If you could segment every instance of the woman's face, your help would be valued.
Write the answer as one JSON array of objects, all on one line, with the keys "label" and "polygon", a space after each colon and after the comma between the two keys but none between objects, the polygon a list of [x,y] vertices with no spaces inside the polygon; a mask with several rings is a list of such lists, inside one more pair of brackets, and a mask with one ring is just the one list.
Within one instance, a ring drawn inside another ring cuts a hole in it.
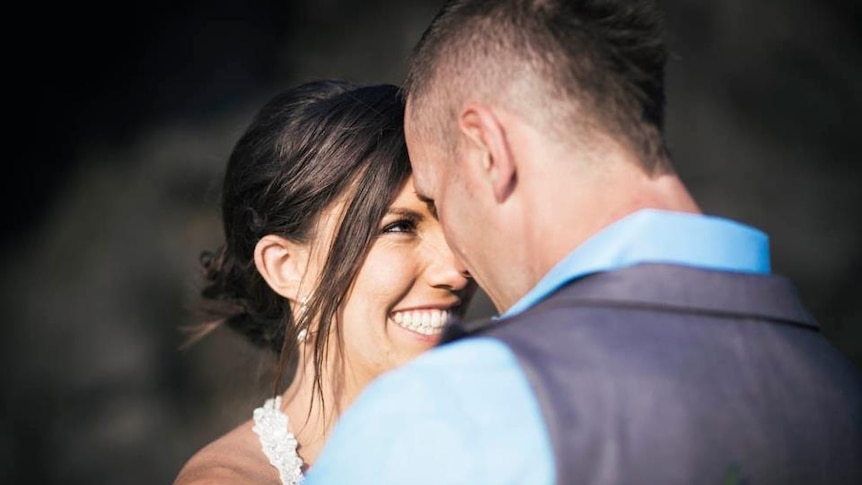
[{"label": "woman's face", "polygon": [[348,384],[363,385],[382,373],[405,363],[438,342],[443,326],[452,315],[463,315],[476,287],[456,261],[445,241],[441,226],[424,202],[417,198],[411,177],[398,194],[380,224],[378,238],[373,244],[346,301],[342,315],[343,355]]}]

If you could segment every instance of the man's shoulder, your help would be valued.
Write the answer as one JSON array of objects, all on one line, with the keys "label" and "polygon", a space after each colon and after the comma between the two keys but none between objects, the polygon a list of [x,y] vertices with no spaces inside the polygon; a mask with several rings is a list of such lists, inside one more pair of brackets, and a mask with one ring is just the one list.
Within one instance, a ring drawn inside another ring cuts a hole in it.
[{"label": "man's shoulder", "polygon": [[472,338],[441,346],[423,354],[411,363],[384,375],[372,382],[359,397],[346,417],[352,419],[361,414],[363,420],[385,420],[389,423],[401,423],[399,432],[405,431],[408,427],[429,425],[476,440],[493,439],[512,430],[512,420],[524,426],[524,433],[543,434],[542,425],[541,412],[529,382],[516,357],[503,342],[488,338]]},{"label": "man's shoulder", "polygon": [[[492,339],[474,338],[441,346],[423,354],[409,364],[383,375],[370,384],[340,420],[314,473],[310,474],[311,483],[342,483],[348,474],[350,483],[497,483],[507,481],[516,476],[525,477],[520,483],[552,483],[554,470],[550,444],[537,402],[513,354],[500,342]],[[363,456],[358,463],[353,456]]]},{"label": "man's shoulder", "polygon": [[418,397],[428,393],[436,395],[445,391],[448,395],[475,394],[478,386],[484,389],[509,386],[512,380],[522,379],[516,357],[504,343],[496,339],[479,337],[461,340],[437,347],[419,356],[410,363],[387,373],[373,382],[364,394],[390,393],[391,388],[394,396],[400,399],[422,399]]}]

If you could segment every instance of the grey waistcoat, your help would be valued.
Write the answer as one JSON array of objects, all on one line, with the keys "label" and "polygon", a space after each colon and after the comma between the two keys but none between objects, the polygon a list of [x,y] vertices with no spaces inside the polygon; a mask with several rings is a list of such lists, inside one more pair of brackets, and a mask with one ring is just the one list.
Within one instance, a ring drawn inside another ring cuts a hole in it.
[{"label": "grey waistcoat", "polygon": [[859,370],[822,337],[789,281],[781,277],[710,271],[674,265],[644,264],[627,269],[591,275],[570,284],[522,314],[504,320],[455,323],[446,330],[444,342],[475,336],[498,338],[514,352],[538,399],[553,447],[558,484],[862,484],[862,377]]}]

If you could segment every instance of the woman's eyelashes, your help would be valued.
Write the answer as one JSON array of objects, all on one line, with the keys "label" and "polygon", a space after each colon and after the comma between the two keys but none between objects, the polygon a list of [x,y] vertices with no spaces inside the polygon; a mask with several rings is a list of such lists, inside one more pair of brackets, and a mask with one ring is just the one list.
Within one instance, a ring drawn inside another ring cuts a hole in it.
[{"label": "woman's eyelashes", "polygon": [[412,234],[416,232],[421,217],[417,214],[398,213],[398,218],[385,223],[381,231],[384,234],[390,233],[399,234]]},{"label": "woman's eyelashes", "polygon": [[381,233],[413,233],[416,229],[416,225],[415,221],[410,220],[406,219],[402,219],[386,224]]}]

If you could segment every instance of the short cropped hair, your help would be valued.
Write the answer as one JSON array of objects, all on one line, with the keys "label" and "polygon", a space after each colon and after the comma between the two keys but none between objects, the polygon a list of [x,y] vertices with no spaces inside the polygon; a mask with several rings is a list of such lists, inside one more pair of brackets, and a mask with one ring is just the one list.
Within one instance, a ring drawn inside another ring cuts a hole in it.
[{"label": "short cropped hair", "polygon": [[441,137],[447,144],[452,142],[448,130],[467,96],[504,105],[562,140],[571,140],[573,134],[597,134],[611,138],[632,152],[648,174],[670,171],[670,164],[663,134],[665,96],[664,89],[664,71],[667,55],[662,19],[656,1],[644,0],[451,0],[444,6],[424,33],[409,59],[407,76],[402,88],[411,107],[411,120],[417,128]]}]

